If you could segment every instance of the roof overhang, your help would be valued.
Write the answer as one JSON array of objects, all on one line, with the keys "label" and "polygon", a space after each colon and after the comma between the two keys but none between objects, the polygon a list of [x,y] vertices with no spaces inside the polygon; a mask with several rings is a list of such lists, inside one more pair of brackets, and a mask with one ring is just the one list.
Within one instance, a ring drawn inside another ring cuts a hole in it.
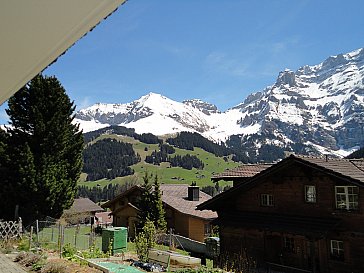
[{"label": "roof overhang", "polygon": [[86,34],[100,22],[118,8],[122,4],[127,0],[23,0],[16,0],[12,1],[3,1],[0,5],[0,93],[0,105],[17,91],[36,75],[42,71],[53,62],[78,40]]}]

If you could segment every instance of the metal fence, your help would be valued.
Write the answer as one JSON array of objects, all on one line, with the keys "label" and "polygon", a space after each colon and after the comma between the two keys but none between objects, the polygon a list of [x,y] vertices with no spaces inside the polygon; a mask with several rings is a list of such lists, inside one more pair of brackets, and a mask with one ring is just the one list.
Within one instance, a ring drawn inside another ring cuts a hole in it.
[{"label": "metal fence", "polygon": [[87,249],[91,247],[95,247],[101,249],[102,245],[101,236],[96,235],[93,228],[89,225],[63,225],[58,221],[47,216],[47,219],[34,221],[32,224],[26,227],[26,231],[28,235],[30,242],[30,248],[39,246],[60,249],[65,245],[68,244],[80,250]]}]

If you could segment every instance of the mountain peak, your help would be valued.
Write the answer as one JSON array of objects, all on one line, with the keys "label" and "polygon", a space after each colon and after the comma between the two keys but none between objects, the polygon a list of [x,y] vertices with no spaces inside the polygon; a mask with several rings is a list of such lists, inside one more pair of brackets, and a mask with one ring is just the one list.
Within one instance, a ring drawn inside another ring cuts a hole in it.
[{"label": "mountain peak", "polygon": [[280,72],[275,83],[247,97],[244,102],[222,113],[213,104],[205,102],[200,99],[192,99],[181,102],[174,101],[157,93],[151,92],[130,103],[122,104],[98,104],[82,110],[76,113],[76,117],[81,123],[81,127],[86,131],[82,123],[100,125],[120,125],[135,129],[137,133],[152,133],[158,135],[169,134],[184,131],[198,132],[209,138],[219,141],[229,139],[230,143],[241,146],[250,155],[254,152],[260,154],[269,153],[273,146],[278,149],[304,154],[318,155],[327,152],[338,155],[344,155],[357,146],[363,146],[364,142],[362,129],[364,106],[364,48],[350,52],[329,57],[318,65],[304,65],[295,72],[289,69]]},{"label": "mountain peak", "polygon": [[296,85],[295,74],[292,70],[286,69],[285,70],[280,72],[276,82],[276,85],[283,85],[287,84],[291,87],[295,86]]},{"label": "mountain peak", "polygon": [[207,115],[210,115],[214,113],[220,113],[216,105],[206,102],[205,102],[200,99],[192,99],[188,100],[184,100],[182,103],[186,105],[190,106],[197,109]]}]

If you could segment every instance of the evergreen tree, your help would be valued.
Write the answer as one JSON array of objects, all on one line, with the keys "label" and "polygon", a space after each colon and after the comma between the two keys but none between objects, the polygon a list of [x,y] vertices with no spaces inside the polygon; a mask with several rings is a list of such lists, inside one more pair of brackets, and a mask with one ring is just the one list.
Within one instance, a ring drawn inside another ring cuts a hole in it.
[{"label": "evergreen tree", "polygon": [[142,185],[143,190],[141,196],[138,206],[139,210],[140,210],[138,215],[139,221],[139,228],[144,227],[147,221],[152,221],[157,229],[161,231],[166,231],[167,225],[165,218],[165,214],[161,197],[160,184],[157,175],[154,176],[154,188],[150,182],[150,179],[153,179],[153,175],[149,176],[146,172],[143,178],[144,183]]},{"label": "evergreen tree", "polygon": [[165,212],[163,206],[160,188],[160,183],[157,175],[155,175],[154,180],[153,202],[154,217],[155,223],[154,222],[156,229],[162,231],[166,231],[167,227],[167,224],[165,218]]},{"label": "evergreen tree", "polygon": [[6,183],[6,193],[10,201],[6,207],[12,212],[15,205],[20,205],[19,214],[24,218],[31,219],[35,217],[46,216],[59,217],[63,211],[72,205],[82,165],[83,137],[78,125],[73,124],[75,106],[70,100],[60,82],[54,77],[46,77],[39,75],[18,91],[8,102],[9,107],[6,111],[9,116],[11,126],[8,130],[7,150],[8,156],[6,163],[9,170],[9,179]]},{"label": "evergreen tree", "polygon": [[152,186],[149,181],[149,176],[147,172],[145,172],[143,179],[143,184],[141,185],[142,191],[141,197],[139,201],[138,208],[139,208],[138,219],[138,224],[139,228],[142,228],[148,220],[152,220],[151,206],[152,202],[152,198],[151,194],[152,190]]}]

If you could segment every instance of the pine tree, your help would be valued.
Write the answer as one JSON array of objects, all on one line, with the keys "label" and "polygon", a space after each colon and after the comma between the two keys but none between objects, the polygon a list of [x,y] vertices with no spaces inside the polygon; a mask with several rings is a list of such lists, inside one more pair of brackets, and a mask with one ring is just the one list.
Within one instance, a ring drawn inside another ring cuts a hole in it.
[{"label": "pine tree", "polygon": [[141,185],[142,191],[138,206],[139,210],[138,217],[138,228],[142,228],[148,220],[152,220],[153,217],[151,208],[152,200],[151,191],[152,193],[152,187],[149,181],[149,175],[146,171],[143,178],[143,184]]},{"label": "pine tree", "polygon": [[139,212],[138,216],[139,220],[139,228],[142,228],[148,220],[153,222],[156,228],[161,231],[166,231],[167,225],[165,218],[165,214],[161,197],[160,184],[157,175],[154,176],[154,188],[150,182],[150,178],[152,179],[154,175],[150,175],[146,172],[143,178],[142,192],[138,207],[139,208]]},{"label": "pine tree", "polygon": [[20,216],[27,218],[46,216],[59,217],[63,211],[72,205],[82,165],[83,136],[78,126],[73,124],[75,105],[70,100],[60,82],[54,77],[46,77],[38,75],[9,99],[7,113],[10,119],[10,126],[8,132],[7,150],[8,154],[9,180],[7,184],[7,193],[12,201],[6,206],[12,211],[14,206],[18,204]]},{"label": "pine tree", "polygon": [[167,224],[165,218],[165,212],[163,206],[160,188],[160,183],[157,175],[155,175],[154,180],[153,203],[154,202],[153,208],[154,210],[154,219],[157,230],[165,232],[167,228]]}]

